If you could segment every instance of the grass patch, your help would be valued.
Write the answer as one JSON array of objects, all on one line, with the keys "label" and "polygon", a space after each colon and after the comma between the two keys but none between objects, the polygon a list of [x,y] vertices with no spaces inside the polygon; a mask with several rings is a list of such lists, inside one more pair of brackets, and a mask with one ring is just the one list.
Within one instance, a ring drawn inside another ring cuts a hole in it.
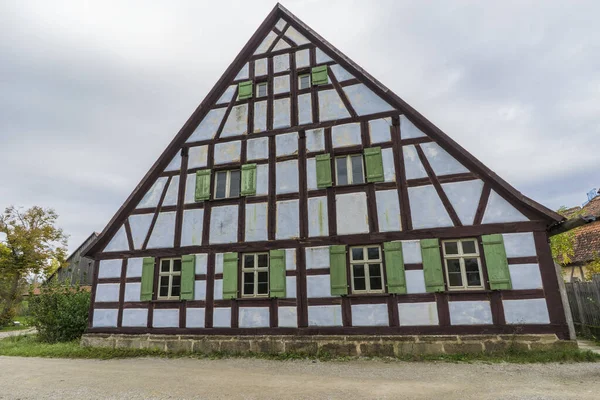
[{"label": "grass patch", "polygon": [[0,332],[2,332],[24,330],[31,328],[31,322],[30,317],[24,316],[18,316],[20,317],[15,317],[14,321],[18,321],[22,324],[20,326],[16,326],[12,325],[8,326],[0,327]]},{"label": "grass patch", "polygon": [[[333,356],[328,353],[321,353],[316,356],[296,353],[269,354],[257,353],[239,353],[217,352],[206,355],[195,353],[168,353],[159,350],[141,349],[120,349],[85,347],[80,346],[78,341],[49,344],[39,341],[34,334],[10,337],[0,341],[0,355],[7,356],[88,359],[109,359],[143,357],[189,358],[208,359],[245,358],[273,360],[279,361],[296,360],[314,360],[335,362],[357,360],[357,357],[347,357]],[[600,355],[587,351],[582,351],[575,349],[542,350],[529,351],[507,350],[502,352],[469,354],[435,355],[408,355],[395,358],[370,358],[389,362],[400,361],[423,362],[432,362],[437,361],[459,363],[484,362],[489,363],[502,363],[502,362],[523,364],[534,363],[562,363],[595,362],[600,361]]]}]

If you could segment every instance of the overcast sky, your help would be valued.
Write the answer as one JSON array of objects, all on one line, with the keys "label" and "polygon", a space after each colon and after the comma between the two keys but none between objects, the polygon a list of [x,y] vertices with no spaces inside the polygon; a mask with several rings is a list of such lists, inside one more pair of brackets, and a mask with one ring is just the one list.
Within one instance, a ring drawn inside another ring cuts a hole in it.
[{"label": "overcast sky", "polygon": [[[0,207],[37,205],[54,208],[60,215],[59,223],[70,236],[69,247],[72,252],[93,230],[100,232],[273,7],[273,1],[79,1],[0,1]],[[552,208],[583,203],[587,191],[600,185],[600,34],[597,18],[600,12],[599,2],[509,1],[305,1],[295,0],[282,2],[290,10],[523,193]]]}]

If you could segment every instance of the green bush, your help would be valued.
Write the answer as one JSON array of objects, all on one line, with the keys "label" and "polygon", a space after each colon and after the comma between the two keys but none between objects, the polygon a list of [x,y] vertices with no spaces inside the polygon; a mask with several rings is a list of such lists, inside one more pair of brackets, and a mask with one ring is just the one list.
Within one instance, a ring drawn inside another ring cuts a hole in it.
[{"label": "green bush", "polygon": [[29,311],[32,321],[32,325],[36,327],[38,331],[38,336],[40,340],[48,343],[72,341],[81,337],[87,327],[88,313],[90,302],[90,293],[78,286],[65,287],[54,283],[50,283],[41,287],[41,294],[32,297],[29,301]]}]

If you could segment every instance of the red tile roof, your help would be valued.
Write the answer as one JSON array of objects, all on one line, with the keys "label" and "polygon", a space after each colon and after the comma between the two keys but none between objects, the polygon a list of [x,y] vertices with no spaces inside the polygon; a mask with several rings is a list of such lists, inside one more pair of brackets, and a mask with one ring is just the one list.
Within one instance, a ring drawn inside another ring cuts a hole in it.
[{"label": "red tile roof", "polygon": [[[597,196],[584,206],[578,214],[584,216],[591,215],[596,217],[597,221],[583,226],[575,230],[575,241],[574,250],[575,254],[571,261],[573,262],[584,263],[590,261],[595,257],[600,255],[600,196]],[[565,216],[570,211],[571,215],[576,211],[576,207],[564,211]]]}]

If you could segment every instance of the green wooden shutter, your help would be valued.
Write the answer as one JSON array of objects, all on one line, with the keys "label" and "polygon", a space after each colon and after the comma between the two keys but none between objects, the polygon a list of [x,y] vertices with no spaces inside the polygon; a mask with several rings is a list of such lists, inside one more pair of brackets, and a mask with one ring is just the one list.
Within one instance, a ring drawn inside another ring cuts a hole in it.
[{"label": "green wooden shutter", "polygon": [[332,186],[332,179],[330,157],[330,153],[322,154],[316,156],[316,164],[317,188],[326,188]]},{"label": "green wooden shutter", "polygon": [[493,290],[512,289],[512,285],[503,238],[502,234],[491,234],[482,236],[485,257],[490,288]]},{"label": "green wooden shutter", "polygon": [[312,77],[312,84],[315,85],[321,85],[328,84],[327,66],[325,65],[323,66],[313,67],[311,71]]},{"label": "green wooden shutter", "polygon": [[331,294],[334,295],[348,295],[348,289],[346,265],[346,246],[342,245],[332,245],[330,248],[330,272]]},{"label": "green wooden shutter", "polygon": [[205,170],[200,170],[196,172],[195,201],[198,202],[210,199],[210,179],[211,171],[207,169]]},{"label": "green wooden shutter", "polygon": [[223,299],[236,299],[238,292],[238,252],[230,252],[224,254],[223,261]]},{"label": "green wooden shutter", "polygon": [[445,290],[444,275],[439,247],[439,243],[438,239],[424,239],[420,241],[423,264],[424,277],[427,292],[439,292]]},{"label": "green wooden shutter", "polygon": [[181,276],[181,283],[180,300],[194,300],[195,273],[195,255],[182,255]]},{"label": "green wooden shutter", "polygon": [[385,257],[387,281],[388,293],[404,294],[407,292],[402,246],[402,242],[384,242],[384,253]]},{"label": "green wooden shutter", "polygon": [[257,164],[246,164],[241,166],[241,195],[243,196],[256,195],[256,172]]},{"label": "green wooden shutter", "polygon": [[238,96],[239,100],[242,100],[247,99],[252,97],[252,92],[253,88],[252,81],[247,81],[245,82],[240,82],[238,85]]},{"label": "green wooden shutter", "polygon": [[142,269],[141,288],[140,301],[151,301],[153,296],[153,284],[155,264],[155,257],[147,257],[143,259]]},{"label": "green wooden shutter", "polygon": [[366,168],[367,182],[384,182],[384,174],[383,163],[382,158],[381,147],[373,147],[364,149],[364,153]]},{"label": "green wooden shutter", "polygon": [[271,250],[270,253],[269,267],[270,297],[282,298],[286,298],[286,273],[285,250]]}]

